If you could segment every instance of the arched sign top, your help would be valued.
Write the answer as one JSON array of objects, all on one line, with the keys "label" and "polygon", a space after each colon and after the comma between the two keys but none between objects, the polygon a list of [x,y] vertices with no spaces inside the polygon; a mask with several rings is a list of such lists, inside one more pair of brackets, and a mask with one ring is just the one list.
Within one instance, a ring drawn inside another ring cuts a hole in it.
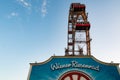
[{"label": "arched sign top", "polygon": [[71,59],[77,58],[86,59],[84,58],[89,58],[95,61],[96,62],[97,62],[104,65],[108,65],[115,66],[119,66],[119,63],[109,63],[98,60],[98,59],[91,55],[90,56],[86,55],[84,56],[52,56],[47,60],[43,62],[41,62],[35,63],[37,62],[33,63],[31,63],[29,64],[34,66],[35,65],[42,65],[47,63],[51,61],[52,60],[56,59],[60,58],[58,59],[67,58],[73,58]]}]

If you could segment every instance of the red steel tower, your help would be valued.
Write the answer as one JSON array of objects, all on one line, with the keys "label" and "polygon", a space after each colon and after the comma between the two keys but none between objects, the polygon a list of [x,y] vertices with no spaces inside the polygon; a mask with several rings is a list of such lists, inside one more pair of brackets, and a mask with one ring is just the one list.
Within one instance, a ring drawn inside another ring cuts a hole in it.
[{"label": "red steel tower", "polygon": [[87,55],[91,55],[90,46],[90,41],[91,41],[89,32],[90,28],[90,24],[87,19],[87,17],[88,17],[86,12],[85,10],[85,6],[84,4],[76,3],[72,3],[69,10],[68,23],[68,35],[67,48],[65,50],[65,55],[68,56]]}]

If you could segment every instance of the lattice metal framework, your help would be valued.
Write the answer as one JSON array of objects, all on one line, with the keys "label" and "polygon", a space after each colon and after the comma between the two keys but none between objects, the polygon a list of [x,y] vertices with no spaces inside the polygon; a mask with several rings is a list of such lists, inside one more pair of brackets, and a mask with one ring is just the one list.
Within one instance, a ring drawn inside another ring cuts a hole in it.
[{"label": "lattice metal framework", "polygon": [[87,19],[87,14],[85,10],[86,6],[84,4],[76,3],[72,3],[69,10],[68,23],[68,35],[67,48],[65,50],[65,55],[67,56],[72,55],[70,56],[81,55],[91,55],[90,46],[90,41],[91,41],[89,33],[90,28],[90,24]]}]

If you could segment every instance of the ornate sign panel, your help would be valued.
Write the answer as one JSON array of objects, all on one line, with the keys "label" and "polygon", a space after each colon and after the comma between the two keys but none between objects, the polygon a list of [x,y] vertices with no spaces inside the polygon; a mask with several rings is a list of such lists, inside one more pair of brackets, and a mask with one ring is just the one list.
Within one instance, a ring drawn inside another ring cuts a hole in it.
[{"label": "ornate sign panel", "polygon": [[28,80],[120,80],[120,75],[118,69],[118,65],[120,64],[106,63],[102,62],[96,59],[92,56],[83,56],[79,57],[71,56],[67,57],[65,56],[54,56],[52,57],[48,60],[44,62],[40,63],[32,63],[30,64],[31,66],[28,77]]}]

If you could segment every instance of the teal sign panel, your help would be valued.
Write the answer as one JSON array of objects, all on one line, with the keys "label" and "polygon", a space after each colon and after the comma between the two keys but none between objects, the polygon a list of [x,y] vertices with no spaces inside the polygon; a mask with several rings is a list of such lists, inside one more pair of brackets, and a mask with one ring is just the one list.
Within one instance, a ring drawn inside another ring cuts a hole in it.
[{"label": "teal sign panel", "polygon": [[28,80],[120,80],[120,76],[119,72],[118,67],[119,64],[111,63],[105,63],[100,61],[96,59],[92,56],[82,56],[78,57],[72,56],[74,57],[70,56],[66,57],[67,56],[54,56],[52,57],[48,60],[44,62],[40,63],[30,63],[30,69],[28,77]]}]

